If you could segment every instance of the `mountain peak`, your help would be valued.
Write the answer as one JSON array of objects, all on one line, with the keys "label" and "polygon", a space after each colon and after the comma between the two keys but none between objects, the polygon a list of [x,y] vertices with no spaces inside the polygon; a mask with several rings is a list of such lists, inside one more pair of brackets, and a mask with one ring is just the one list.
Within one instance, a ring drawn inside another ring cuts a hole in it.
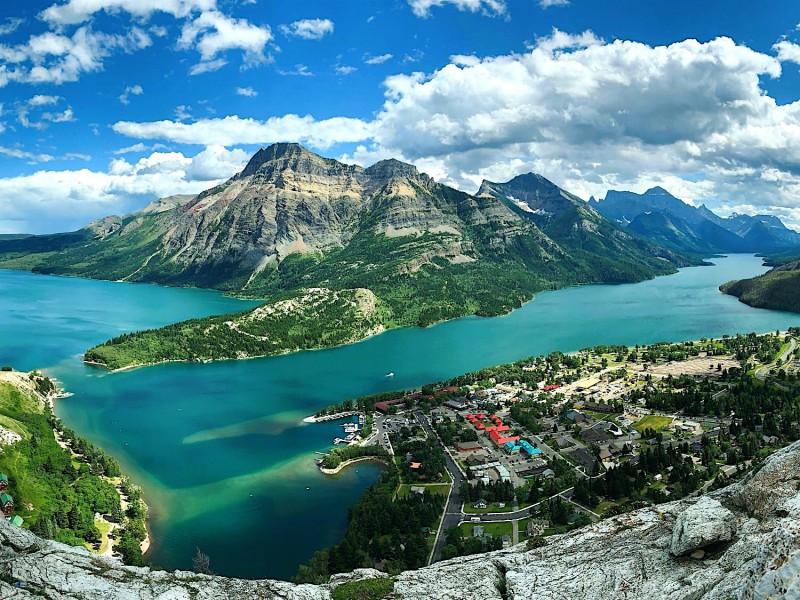
[{"label": "mountain peak", "polygon": [[287,143],[281,142],[262,148],[257,152],[253,156],[238,177],[246,177],[252,175],[260,169],[264,164],[278,160],[298,161],[305,158],[325,160],[313,153],[298,143]]},{"label": "mountain peak", "polygon": [[367,174],[374,176],[388,179],[394,177],[399,177],[416,178],[420,176],[419,172],[415,166],[392,158],[379,161],[366,169]]},{"label": "mountain peak", "polygon": [[657,195],[661,196],[664,195],[674,197],[673,195],[661,186],[654,186],[646,191],[643,195],[648,195],[652,196]]}]

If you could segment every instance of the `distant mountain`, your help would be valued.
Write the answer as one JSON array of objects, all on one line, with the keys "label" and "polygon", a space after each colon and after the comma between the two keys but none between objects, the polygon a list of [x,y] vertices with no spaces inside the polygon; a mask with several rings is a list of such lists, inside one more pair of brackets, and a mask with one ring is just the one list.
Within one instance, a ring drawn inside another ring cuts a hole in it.
[{"label": "distant mountain", "polygon": [[800,312],[800,261],[795,261],[772,269],[763,275],[752,278],[727,283],[720,287],[723,292],[737,297],[741,302],[757,308],[766,308],[796,312]]},{"label": "distant mountain", "polygon": [[[435,182],[411,165],[388,159],[365,168],[321,157],[296,144],[276,144],[256,152],[243,171],[222,184],[193,197],[165,198],[134,214],[103,218],[76,232],[0,242],[0,267],[96,278],[212,288],[275,302],[298,297],[309,288],[330,290],[330,311],[351,295],[337,296],[335,291],[360,289],[375,296],[377,308],[367,324],[343,323],[342,327],[363,331],[407,325],[424,325],[469,314],[494,315],[509,311],[542,290],[581,283],[630,282],[653,277],[699,261],[661,247],[609,221],[589,205],[541,177],[527,174],[504,184],[486,182],[476,197]],[[325,328],[310,325],[296,347],[315,347],[352,336],[329,336]],[[214,358],[224,351],[217,339],[203,344]],[[224,348],[246,349],[244,343],[225,343]],[[343,307],[341,315],[363,314]],[[216,336],[235,331],[216,328]],[[181,348],[179,340],[170,347]]]},{"label": "distant mountain", "polygon": [[767,215],[734,215],[728,218],[718,216],[705,206],[695,207],[684,202],[660,187],[655,187],[642,194],[624,191],[609,191],[603,200],[591,200],[590,204],[607,217],[665,246],[679,251],[700,254],[710,254],[724,252],[776,252],[800,246],[800,233],[787,228],[778,217]]},{"label": "distant mountain", "polygon": [[521,217],[533,222],[546,235],[570,254],[592,265],[595,272],[604,274],[605,280],[615,281],[615,272],[621,271],[623,280],[627,277],[623,274],[644,257],[655,257],[669,262],[675,260],[675,254],[612,222],[583,200],[559,187],[540,175],[531,173],[518,176],[506,183],[483,181],[477,194],[479,198],[490,198],[499,200]]}]

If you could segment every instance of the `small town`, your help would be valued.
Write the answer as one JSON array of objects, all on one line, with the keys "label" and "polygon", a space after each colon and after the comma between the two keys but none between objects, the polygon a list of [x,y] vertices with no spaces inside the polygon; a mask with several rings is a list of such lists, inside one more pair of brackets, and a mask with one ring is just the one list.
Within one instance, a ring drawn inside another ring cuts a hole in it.
[{"label": "small town", "polygon": [[[795,329],[761,336],[752,335],[641,347],[598,347],[571,354],[556,353],[467,375],[438,386],[427,386],[404,395],[359,400],[359,407],[374,407],[367,415],[354,409],[349,415],[359,415],[359,424],[345,424],[349,432],[359,432],[344,449],[336,450],[318,462],[325,473],[326,459],[335,457],[335,473],[351,461],[384,457],[398,468],[394,498],[412,496],[439,507],[436,521],[422,526],[429,562],[509,546],[525,541],[535,545],[540,539],[643,506],[699,494],[729,484],[774,451],[800,436],[800,420],[789,393],[800,372]],[[700,549],[692,558],[704,558]]]}]

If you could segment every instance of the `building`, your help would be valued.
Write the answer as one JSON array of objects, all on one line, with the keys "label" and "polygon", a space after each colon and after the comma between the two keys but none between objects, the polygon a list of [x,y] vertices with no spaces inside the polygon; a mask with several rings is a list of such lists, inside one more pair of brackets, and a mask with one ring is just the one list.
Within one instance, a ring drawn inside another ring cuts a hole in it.
[{"label": "building", "polygon": [[467,399],[464,397],[458,397],[460,398],[451,399],[445,402],[444,405],[457,411],[464,410],[467,405]]},{"label": "building", "polygon": [[522,440],[518,443],[523,451],[524,451],[531,457],[541,454],[541,449],[534,447],[531,443],[526,440]]},{"label": "building", "polygon": [[409,490],[411,494],[425,495],[425,488],[421,486],[411,486]]},{"label": "building", "polygon": [[9,481],[8,476],[4,473],[0,473],[0,491],[4,491],[8,489]]},{"label": "building", "polygon": [[481,443],[475,442],[458,442],[456,445],[456,449],[460,452],[476,452],[482,449]]},{"label": "building", "polygon": [[24,521],[23,521],[22,517],[18,516],[19,515],[14,515],[9,519],[11,524],[16,526],[21,527]]},{"label": "building", "polygon": [[487,508],[487,504],[485,500],[481,499],[479,500],[473,504],[473,508],[478,509],[485,509]]},{"label": "building", "polygon": [[10,495],[6,493],[2,493],[0,496],[0,507],[2,507],[3,514],[8,517],[14,509],[14,503],[13,499]]},{"label": "building", "polygon": [[526,526],[526,535],[529,537],[534,537],[542,535],[548,527],[549,525],[548,521],[540,519],[530,519]]},{"label": "building", "polygon": [[406,398],[400,398],[392,400],[375,403],[375,409],[382,414],[386,414],[390,411],[390,407],[406,403]]},{"label": "building", "polygon": [[508,534],[504,534],[501,538],[503,548],[507,548],[511,546],[511,538]]},{"label": "building", "polygon": [[474,526],[473,527],[473,537],[483,537],[484,533],[484,526],[478,525]]},{"label": "building", "polygon": [[465,460],[466,464],[471,467],[478,466],[476,465],[481,465],[487,462],[487,456],[483,453],[479,455],[475,453],[471,453]]},{"label": "building", "polygon": [[489,435],[493,442],[499,447],[503,446],[509,442],[515,442],[519,441],[520,437],[518,436],[504,437],[502,434],[495,430],[489,431]]},{"label": "building", "polygon": [[565,413],[564,417],[568,420],[574,422],[575,424],[579,424],[588,421],[587,417],[580,411],[575,409],[571,409]]}]

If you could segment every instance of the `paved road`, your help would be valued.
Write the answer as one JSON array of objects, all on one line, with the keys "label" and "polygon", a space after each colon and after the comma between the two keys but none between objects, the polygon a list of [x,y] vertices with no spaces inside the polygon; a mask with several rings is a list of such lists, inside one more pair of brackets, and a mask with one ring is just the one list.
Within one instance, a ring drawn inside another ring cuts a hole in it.
[{"label": "paved road", "polygon": [[[445,513],[440,525],[430,563],[436,562],[441,559],[441,552],[446,543],[444,532],[450,527],[458,525],[464,517],[461,511],[462,500],[459,494],[459,489],[466,479],[449,453],[445,451],[445,466],[453,482],[445,509]],[[439,439],[429,420],[422,411],[416,411],[415,416],[422,427],[429,435]],[[444,444],[439,441],[444,449]]]},{"label": "paved road", "polygon": [[788,347],[772,364],[759,367],[755,372],[755,377],[761,380],[765,380],[774,365],[779,361],[785,364],[789,357],[793,354],[797,347],[797,342],[795,338],[790,338]]}]

